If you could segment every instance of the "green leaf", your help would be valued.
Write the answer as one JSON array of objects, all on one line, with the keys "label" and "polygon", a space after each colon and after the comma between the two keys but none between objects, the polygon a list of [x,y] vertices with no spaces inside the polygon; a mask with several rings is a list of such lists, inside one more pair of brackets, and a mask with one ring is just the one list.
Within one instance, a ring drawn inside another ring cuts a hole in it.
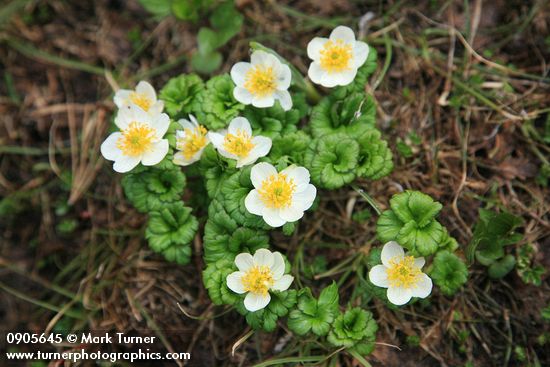
[{"label": "green leaf", "polygon": [[122,183],[126,196],[139,212],[147,212],[155,210],[159,210],[169,203],[172,203],[180,199],[182,193],[186,183],[185,175],[180,170],[180,169],[172,164],[172,169],[162,169],[155,167],[149,167],[126,174],[122,179]]},{"label": "green leaf", "polygon": [[307,150],[304,157],[305,166],[309,169],[312,182],[319,187],[329,189],[335,189],[351,182],[356,178],[356,171],[359,155],[359,146],[356,141],[345,134],[330,134],[313,140]]},{"label": "green leaf", "polygon": [[429,225],[422,228],[419,228],[416,222],[410,221],[402,227],[397,236],[396,240],[399,244],[408,249],[414,254],[419,254],[423,256],[428,256],[434,254],[437,250],[443,236],[443,228],[439,222],[433,220]]},{"label": "green leaf", "polygon": [[449,296],[454,295],[467,280],[468,272],[466,265],[460,258],[448,251],[439,251],[436,255],[434,259],[430,276],[436,285],[441,289],[442,293]]},{"label": "green leaf", "polygon": [[171,10],[172,0],[138,0],[139,2],[145,9],[156,17],[161,18],[165,17],[171,14]]},{"label": "green leaf", "polygon": [[298,308],[290,313],[288,320],[288,327],[294,332],[299,335],[304,335],[311,331],[318,336],[324,336],[329,332],[331,324],[338,313],[338,301],[339,303],[338,287],[334,281],[330,286],[326,287],[321,293],[318,300],[312,297],[310,289],[307,288],[301,291],[298,300]]},{"label": "green leaf", "polygon": [[396,239],[400,231],[404,224],[395,214],[393,210],[385,210],[380,216],[377,222],[376,230],[378,239],[383,243],[387,243],[388,242]]},{"label": "green leaf", "polygon": [[221,52],[213,51],[205,54],[199,53],[193,54],[191,58],[191,64],[194,70],[202,74],[210,74],[217,70],[221,66],[223,59]]},{"label": "green leaf", "polygon": [[191,253],[191,243],[198,229],[198,221],[191,213],[191,208],[185,207],[181,201],[169,204],[164,204],[160,210],[151,212],[146,230],[145,236],[147,239],[152,250],[162,254],[166,259],[183,265],[188,263]]},{"label": "green leaf", "polygon": [[209,19],[213,28],[217,30],[218,46],[219,47],[225,44],[239,32],[243,23],[244,18],[236,9],[233,1],[227,1],[217,6]]},{"label": "green leaf", "polygon": [[376,106],[372,97],[368,96],[363,93],[354,93],[342,99],[338,99],[331,95],[325,98],[316,106],[312,110],[310,125],[311,123],[312,132],[314,137],[320,137],[328,134],[341,133],[346,133],[353,137],[357,137],[362,135],[367,131],[375,127],[375,122]]},{"label": "green leaf", "polygon": [[180,118],[188,118],[188,114],[193,113],[198,107],[199,103],[197,99],[199,94],[204,88],[204,84],[201,78],[195,74],[183,74],[169,80],[165,86],[161,90],[159,94],[159,99],[164,101],[166,113],[172,118],[176,120]]},{"label": "green leaf", "polygon": [[305,102],[303,98],[293,97],[293,107],[289,110],[285,112],[278,101],[273,107],[265,108],[257,108],[250,105],[246,106],[243,112],[243,116],[248,119],[251,125],[254,135],[260,135],[268,137],[272,139],[284,135],[297,131],[297,125],[301,117],[301,112],[300,110]]},{"label": "green leaf", "polygon": [[418,227],[423,227],[431,223],[431,221],[435,218],[442,208],[442,205],[438,202],[434,201],[431,197],[418,191],[412,191],[408,190],[404,192],[394,195],[390,201],[390,205],[395,214],[401,221],[405,223],[412,220],[416,223]]},{"label": "green leaf", "polygon": [[515,257],[512,255],[506,255],[501,259],[492,263],[488,269],[488,274],[490,278],[494,279],[498,279],[502,278],[507,275],[511,271],[512,271],[516,263]]},{"label": "green leaf", "polygon": [[223,305],[221,304],[233,305],[240,301],[242,297],[230,290],[227,286],[227,282],[226,280],[227,276],[237,270],[237,269],[232,260],[226,259],[222,259],[208,264],[207,268],[203,271],[202,276],[204,285],[208,292],[210,298],[215,305]]},{"label": "green leaf", "polygon": [[295,164],[299,166],[304,166],[304,158],[306,150],[311,142],[311,137],[302,131],[295,131],[297,132],[287,134],[274,138],[272,142],[272,147],[268,157],[274,165],[279,169],[283,169],[292,164]]},{"label": "green leaf", "polygon": [[269,239],[265,231],[243,227],[240,227],[237,223],[226,211],[222,204],[217,200],[213,200],[209,208],[209,217],[205,225],[204,242],[204,258],[206,263],[211,263],[225,258],[233,260],[239,253],[247,252],[253,254],[258,248],[267,248]]},{"label": "green leaf", "polygon": [[205,125],[210,130],[219,130],[227,127],[232,119],[240,115],[245,106],[238,102],[233,95],[233,90],[235,86],[231,78],[228,74],[223,74],[211,78],[206,84],[206,86],[197,97],[197,103],[194,109],[197,118],[200,123]]},{"label": "green leaf", "polygon": [[197,36],[198,48],[198,53],[204,55],[208,55],[214,52],[219,46],[220,41],[216,32],[209,28],[203,27],[199,31]]},{"label": "green leaf", "polygon": [[379,131],[374,128],[363,133],[358,139],[360,150],[358,162],[357,175],[361,177],[368,178],[372,180],[377,180],[389,174],[393,169],[392,153],[388,147],[387,142],[381,139],[381,135]]},{"label": "green leaf", "polygon": [[496,260],[504,256],[504,246],[516,243],[522,239],[523,235],[515,233],[516,228],[520,226],[523,222],[521,218],[505,212],[498,213],[483,209],[479,209],[479,219],[475,226],[472,239],[466,251],[467,258],[471,263],[477,253],[483,258]]},{"label": "green leaf", "polygon": [[204,13],[214,4],[214,0],[173,0],[172,5],[172,12],[175,17],[181,20],[188,21],[197,22]]},{"label": "green leaf", "polygon": [[[328,335],[327,341],[334,346],[338,347],[343,346],[348,348],[357,346],[363,343],[367,343],[372,341],[378,328],[377,324],[374,320],[371,312],[370,312],[357,307],[349,309],[343,314],[341,314],[336,318]],[[360,346],[359,349],[364,352],[364,348]]]},{"label": "green leaf", "polygon": [[271,296],[271,302],[263,309],[253,312],[246,310],[242,301],[236,304],[237,311],[243,315],[245,315],[247,323],[254,329],[261,329],[267,332],[275,331],[277,320],[281,317],[286,316],[291,308],[297,303],[297,291],[292,289],[281,292],[274,291],[270,292]]}]

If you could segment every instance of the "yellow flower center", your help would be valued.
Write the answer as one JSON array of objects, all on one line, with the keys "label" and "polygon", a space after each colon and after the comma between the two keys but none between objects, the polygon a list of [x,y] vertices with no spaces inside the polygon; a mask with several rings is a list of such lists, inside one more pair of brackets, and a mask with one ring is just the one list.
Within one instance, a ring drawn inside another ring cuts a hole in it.
[{"label": "yellow flower center", "polygon": [[278,208],[289,207],[291,204],[293,194],[296,190],[296,186],[293,179],[288,179],[286,174],[279,173],[270,176],[268,179],[263,180],[261,188],[258,190],[260,198],[265,205],[270,208]]},{"label": "yellow flower center", "polygon": [[131,122],[125,130],[121,131],[122,135],[116,142],[117,147],[127,156],[138,156],[151,149],[151,146],[155,137],[155,129],[152,128],[144,124],[136,122]]},{"label": "yellow flower center", "polygon": [[414,288],[417,284],[420,279],[421,272],[419,268],[414,265],[414,256],[406,256],[399,261],[393,260],[395,259],[390,260],[390,265],[387,270],[387,277],[389,281],[391,287]]},{"label": "yellow flower center", "polygon": [[277,87],[275,74],[272,67],[266,67],[259,65],[252,67],[246,74],[244,87],[252,94],[256,96],[263,97],[274,93]]},{"label": "yellow flower center", "polygon": [[225,136],[223,145],[225,150],[230,153],[235,155],[240,158],[244,158],[248,156],[249,152],[254,148],[255,144],[252,143],[252,138],[247,132],[242,129],[238,129],[236,134],[227,133]]},{"label": "yellow flower center", "polygon": [[207,131],[201,124],[197,128],[193,129],[189,128],[184,128],[185,136],[177,140],[177,149],[182,151],[182,153],[186,159],[190,159],[207,144],[206,133],[207,135]]},{"label": "yellow flower center", "polygon": [[342,72],[350,69],[349,64],[352,57],[352,49],[351,45],[346,44],[341,40],[334,41],[330,40],[324,44],[323,48],[320,52],[321,56],[320,59],[320,63],[322,68],[330,73],[337,72]]},{"label": "yellow flower center", "polygon": [[271,270],[268,266],[254,266],[249,269],[241,279],[241,281],[244,287],[245,291],[250,292],[254,294],[261,295],[266,295],[271,287],[274,283],[273,274]]},{"label": "yellow flower center", "polygon": [[132,103],[133,103],[141,108],[145,111],[148,111],[151,106],[152,102],[145,94],[135,92],[131,92],[129,97]]}]

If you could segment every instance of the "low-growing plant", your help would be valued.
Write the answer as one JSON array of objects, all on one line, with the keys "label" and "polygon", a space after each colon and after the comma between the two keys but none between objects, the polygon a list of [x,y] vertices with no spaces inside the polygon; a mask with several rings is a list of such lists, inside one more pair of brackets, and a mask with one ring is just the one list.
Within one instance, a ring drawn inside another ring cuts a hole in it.
[{"label": "low-growing plant", "polygon": [[[277,231],[292,236],[306,212],[315,210],[320,190],[335,190],[360,179],[374,181],[388,175],[393,169],[392,151],[376,126],[376,101],[364,88],[376,67],[376,51],[357,39],[351,29],[341,26],[333,30],[329,38],[313,38],[306,51],[312,60],[308,74],[312,82],[331,89],[319,99],[319,92],[287,61],[272,50],[252,42],[251,62],[238,62],[229,73],[212,77],[206,82],[195,74],[183,75],[170,79],[160,92],[160,99],[148,83],[140,82],[135,90],[119,90],[114,97],[119,110],[114,122],[120,130],[111,134],[101,146],[102,155],[113,162],[114,171],[125,173],[122,182],[126,196],[138,211],[149,214],[145,235],[151,248],[169,260],[183,265],[189,262],[192,242],[198,232],[199,222],[204,223],[202,238],[204,269],[201,277],[213,304],[232,306],[254,330],[274,331],[283,318],[294,335],[329,351],[344,350],[360,361],[374,350],[377,326],[374,314],[352,301],[341,302],[338,285],[334,282],[315,294],[314,290],[296,281],[286,254],[271,250],[270,232]],[[360,288],[368,294],[367,301],[375,297],[393,309],[431,294],[434,282],[447,297],[455,294],[467,282],[467,266],[457,253],[458,243],[438,220],[443,205],[421,191],[407,190],[393,196],[389,201],[390,208],[380,214],[376,226],[377,237],[383,245],[357,257]],[[320,256],[310,259],[299,259],[304,265],[304,276],[315,282],[315,275],[326,270],[327,258]],[[199,205],[186,207],[181,198],[187,182],[194,184],[191,202]],[[373,214],[366,211],[354,214],[354,220],[365,221]],[[479,240],[476,252],[486,253],[488,244]]]}]

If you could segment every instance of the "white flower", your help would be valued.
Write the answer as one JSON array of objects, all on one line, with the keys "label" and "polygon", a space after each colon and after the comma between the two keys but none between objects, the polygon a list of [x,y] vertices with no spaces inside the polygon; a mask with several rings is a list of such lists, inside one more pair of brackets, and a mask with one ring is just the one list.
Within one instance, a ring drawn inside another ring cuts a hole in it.
[{"label": "white flower", "polygon": [[365,63],[369,52],[369,46],[365,43],[360,41],[356,41],[354,33],[350,28],[343,26],[337,26],[331,33],[329,39],[317,37],[310,41],[307,47],[308,57],[314,61],[309,66],[308,74],[311,80],[315,83],[326,87],[343,86],[350,84],[354,79],[357,73],[357,69]]},{"label": "white flower", "polygon": [[157,99],[156,93],[153,87],[148,82],[140,81],[135,90],[130,90],[122,89],[117,91],[114,97],[114,101],[119,109],[127,108],[131,105],[136,105],[145,111],[153,115],[160,114],[163,110],[164,106],[164,102]]},{"label": "white flower", "polygon": [[168,152],[169,146],[168,140],[163,138],[169,126],[170,121],[168,115],[164,113],[156,115],[151,115],[134,105],[132,105],[127,108],[121,109],[115,119],[115,124],[119,127],[121,131],[112,133],[101,145],[101,152],[105,159],[114,161],[113,169],[118,172],[122,173],[130,171],[141,162],[144,166],[152,166],[157,164],[165,157]]},{"label": "white flower", "polygon": [[236,85],[233,91],[234,97],[240,102],[247,105],[251,104],[256,107],[261,108],[270,107],[274,105],[275,100],[279,100],[281,105],[284,110],[290,110],[292,106],[292,100],[288,91],[291,80],[291,72],[289,66],[280,62],[277,57],[269,53],[262,51],[254,51],[251,56],[251,63],[243,62],[239,62],[233,66],[230,73],[233,81]]},{"label": "white flower", "polygon": [[190,121],[185,119],[180,119],[178,122],[185,130],[176,130],[176,147],[179,151],[174,154],[173,162],[178,165],[187,166],[199,160],[204,149],[210,142],[208,137],[206,128],[198,123],[196,119],[193,115],[189,115]]},{"label": "white flower", "polygon": [[272,227],[279,227],[283,225],[287,222],[293,222],[302,218],[305,210],[310,208],[316,196],[316,187],[310,184],[310,176],[309,172],[306,168],[293,165],[286,168],[279,173],[271,164],[262,162],[255,165],[251,171],[251,179],[254,189],[249,193],[245,199],[245,207],[251,213],[257,215],[262,216],[265,222]]},{"label": "white flower", "polygon": [[388,300],[395,305],[403,305],[410,301],[412,297],[426,298],[431,292],[432,288],[432,281],[426,274],[422,273],[421,268],[425,265],[424,257],[416,258],[412,256],[406,256],[402,247],[396,241],[390,241],[384,245],[381,255],[382,265],[377,265],[372,268],[369,273],[369,279],[374,285],[385,288],[388,288],[387,293]]},{"label": "white flower", "polygon": [[228,129],[220,132],[209,132],[208,137],[214,146],[223,157],[237,160],[236,168],[239,168],[254,163],[258,158],[266,156],[269,152],[272,145],[271,139],[263,136],[252,136],[252,130],[249,121],[243,117],[236,117],[230,123]]},{"label": "white flower", "polygon": [[234,272],[228,275],[226,279],[228,288],[236,293],[241,294],[247,293],[244,300],[244,305],[247,310],[253,312],[262,309],[268,305],[271,298],[268,290],[283,291],[288,289],[294,278],[290,275],[284,274],[285,270],[285,263],[282,255],[278,252],[273,253],[266,249],[260,249],[255,252],[254,256],[248,253],[242,253],[236,256],[235,263],[239,271]]}]

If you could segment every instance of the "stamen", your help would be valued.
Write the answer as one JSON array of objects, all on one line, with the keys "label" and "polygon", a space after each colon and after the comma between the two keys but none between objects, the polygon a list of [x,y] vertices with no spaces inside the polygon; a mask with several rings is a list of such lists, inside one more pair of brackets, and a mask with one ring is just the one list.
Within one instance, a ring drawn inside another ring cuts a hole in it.
[{"label": "stamen", "polygon": [[262,187],[258,190],[260,198],[265,205],[270,208],[278,208],[289,207],[292,202],[292,198],[293,194],[296,190],[296,185],[293,179],[288,179],[286,174],[278,173],[280,174],[275,174],[266,179],[262,183]]},{"label": "stamen", "polygon": [[144,111],[148,111],[151,106],[152,102],[145,94],[135,92],[131,92],[129,97],[132,102],[136,105],[143,109]]},{"label": "stamen", "polygon": [[207,135],[207,130],[201,125],[194,129],[188,128],[184,129],[185,133],[184,137],[177,140],[176,148],[181,151],[186,159],[190,159],[207,144],[206,133]]},{"label": "stamen", "polygon": [[416,288],[418,283],[420,279],[421,272],[419,268],[414,265],[414,256],[406,256],[399,261],[392,259],[390,261],[390,265],[387,270],[387,277],[389,281],[391,287]]},{"label": "stamen", "polygon": [[334,41],[330,40],[325,43],[323,48],[320,52],[321,55],[320,62],[322,68],[330,73],[336,73],[345,71],[350,69],[349,63],[352,58],[352,49],[351,45],[346,44],[341,40]]},{"label": "stamen", "polygon": [[242,129],[238,129],[236,134],[232,134],[228,133],[225,136],[223,145],[225,150],[230,153],[235,155],[240,158],[244,158],[247,157],[251,150],[254,148],[255,144],[252,143],[252,138],[247,132]]},{"label": "stamen", "polygon": [[131,156],[138,156],[151,149],[152,144],[155,137],[155,129],[152,128],[145,124],[137,122],[131,122],[125,130],[121,131],[122,135],[116,142],[117,147],[122,151],[124,155]]},{"label": "stamen", "polygon": [[245,291],[250,292],[254,294],[261,295],[266,295],[271,287],[274,283],[273,274],[271,270],[268,266],[254,266],[249,269],[241,279],[241,281],[244,287]]},{"label": "stamen", "polygon": [[244,87],[252,94],[259,97],[263,97],[274,93],[277,87],[275,74],[272,67],[266,67],[259,65],[252,67],[246,74]]}]

